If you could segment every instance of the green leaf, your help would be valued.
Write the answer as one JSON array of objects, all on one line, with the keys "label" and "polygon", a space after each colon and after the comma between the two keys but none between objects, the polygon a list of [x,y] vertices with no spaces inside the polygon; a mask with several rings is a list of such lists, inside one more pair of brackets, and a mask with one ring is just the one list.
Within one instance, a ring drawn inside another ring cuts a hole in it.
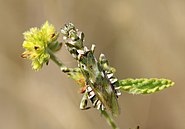
[{"label": "green leaf", "polygon": [[172,80],[165,79],[149,78],[151,79],[144,78],[140,78],[142,79],[129,79],[119,80],[117,84],[120,89],[121,90],[127,92],[131,94],[149,94],[154,93],[158,91],[160,91],[166,88],[170,87],[174,85],[174,82],[170,81]]}]

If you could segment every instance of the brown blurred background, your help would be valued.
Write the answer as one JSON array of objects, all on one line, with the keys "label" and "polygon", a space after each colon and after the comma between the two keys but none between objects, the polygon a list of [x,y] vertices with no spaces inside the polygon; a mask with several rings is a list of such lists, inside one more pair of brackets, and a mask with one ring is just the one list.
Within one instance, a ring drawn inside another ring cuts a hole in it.
[{"label": "brown blurred background", "polygon": [[[82,112],[79,108],[81,97],[78,86],[61,72],[55,64],[51,62],[47,67],[45,66],[40,72],[35,72],[31,69],[30,62],[20,58],[20,54],[24,51],[22,47],[23,37],[22,33],[31,27],[35,26],[39,26],[47,20],[54,25],[59,30],[65,23],[72,22],[81,30],[86,34],[86,45],[89,46],[93,43],[97,44],[96,54],[104,53],[111,63],[117,70],[116,74],[119,79],[133,77],[133,78],[148,77],[169,78],[176,82],[175,86],[160,92],[150,95],[131,95],[124,93],[119,99],[121,110],[120,116],[115,120],[121,129],[133,128],[140,124],[141,129],[185,129],[185,38],[185,0],[83,0],[0,0],[0,62],[0,129],[111,129],[98,111],[94,109]],[[76,64],[64,48],[58,55],[67,65],[72,66]]]}]

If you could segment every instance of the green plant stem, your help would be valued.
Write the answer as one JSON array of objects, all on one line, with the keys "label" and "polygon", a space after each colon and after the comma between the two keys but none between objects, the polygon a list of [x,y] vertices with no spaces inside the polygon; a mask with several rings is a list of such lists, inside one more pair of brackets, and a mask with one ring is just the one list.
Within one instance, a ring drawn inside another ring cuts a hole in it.
[{"label": "green plant stem", "polygon": [[114,129],[119,129],[116,125],[114,121],[110,115],[104,110],[100,110],[101,113],[105,118],[108,124]]},{"label": "green plant stem", "polygon": [[47,49],[47,50],[50,55],[51,60],[54,62],[60,67],[61,71],[64,71],[62,72],[67,73],[73,71],[72,69],[65,66],[60,59],[56,57],[50,49]]}]

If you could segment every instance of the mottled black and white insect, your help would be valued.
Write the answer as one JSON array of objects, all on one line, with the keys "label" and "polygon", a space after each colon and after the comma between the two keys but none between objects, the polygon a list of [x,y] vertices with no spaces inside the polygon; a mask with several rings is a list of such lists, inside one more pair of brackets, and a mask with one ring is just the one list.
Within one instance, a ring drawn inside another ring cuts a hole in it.
[{"label": "mottled black and white insect", "polygon": [[119,87],[115,87],[118,79],[114,76],[115,69],[109,66],[108,61],[105,57],[104,54],[101,54],[98,60],[96,59],[94,55],[95,45],[92,45],[90,51],[87,47],[83,46],[84,38],[84,34],[76,29],[72,23],[67,24],[69,25],[65,25],[61,32],[64,36],[63,38],[66,48],[77,61],[81,72],[85,78],[86,88],[84,91],[80,106],[80,109],[87,109],[87,103],[89,99],[94,107],[100,110],[103,110],[108,109],[113,115],[117,115],[119,112],[119,106],[117,100],[118,96],[122,93],[120,92],[119,91]]}]

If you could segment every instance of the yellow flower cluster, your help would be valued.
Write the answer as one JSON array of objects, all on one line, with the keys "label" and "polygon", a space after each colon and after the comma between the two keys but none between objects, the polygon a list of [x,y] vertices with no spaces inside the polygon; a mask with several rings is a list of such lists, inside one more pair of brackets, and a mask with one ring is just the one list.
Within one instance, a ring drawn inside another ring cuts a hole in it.
[{"label": "yellow flower cluster", "polygon": [[32,65],[33,69],[38,70],[39,70],[42,68],[43,64],[47,64],[50,58],[48,51],[49,46],[52,46],[49,44],[59,43],[55,40],[57,40],[59,34],[56,31],[53,25],[48,23],[48,21],[46,21],[42,26],[40,29],[35,27],[30,29],[30,30],[23,33],[24,37],[23,48],[25,48],[25,52],[23,52],[21,56],[24,58],[32,60]]}]

